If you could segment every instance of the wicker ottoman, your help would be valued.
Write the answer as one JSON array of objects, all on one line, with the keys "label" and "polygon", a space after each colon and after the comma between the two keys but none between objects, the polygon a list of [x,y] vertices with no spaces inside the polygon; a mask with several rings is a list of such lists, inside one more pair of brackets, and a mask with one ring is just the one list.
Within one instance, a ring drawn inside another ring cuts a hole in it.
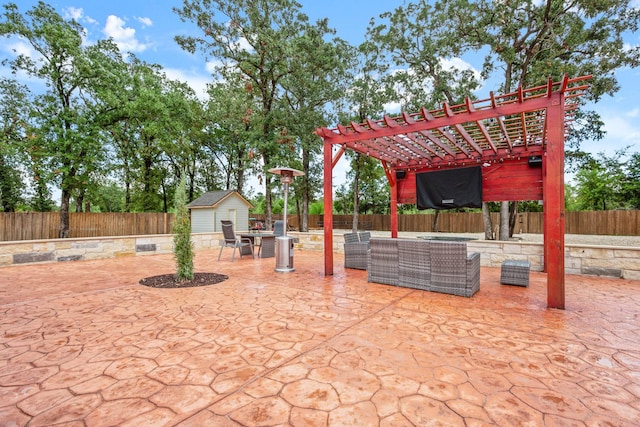
[{"label": "wicker ottoman", "polygon": [[514,285],[528,287],[529,283],[530,261],[506,260],[501,264],[501,276],[500,283],[503,284]]}]

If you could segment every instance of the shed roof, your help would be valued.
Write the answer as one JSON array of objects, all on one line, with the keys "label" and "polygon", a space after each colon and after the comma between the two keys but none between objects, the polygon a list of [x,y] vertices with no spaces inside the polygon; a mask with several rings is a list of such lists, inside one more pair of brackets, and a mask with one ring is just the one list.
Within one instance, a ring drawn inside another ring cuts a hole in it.
[{"label": "shed roof", "polygon": [[220,190],[218,191],[210,191],[205,193],[187,205],[188,208],[214,208],[218,206],[221,202],[234,195],[240,198],[250,209],[254,206],[248,201],[238,192],[234,190]]}]

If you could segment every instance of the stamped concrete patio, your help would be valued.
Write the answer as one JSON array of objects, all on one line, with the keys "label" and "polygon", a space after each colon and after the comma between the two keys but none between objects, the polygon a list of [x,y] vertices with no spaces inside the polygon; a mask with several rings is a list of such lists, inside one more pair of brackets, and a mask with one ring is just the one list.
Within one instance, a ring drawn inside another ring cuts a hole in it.
[{"label": "stamped concrete patio", "polygon": [[637,426],[640,419],[640,282],[580,276],[566,276],[566,311],[546,309],[546,275],[532,272],[530,288],[499,285],[499,268],[482,268],[480,293],[469,299],[366,282],[366,271],[343,270],[341,254],[336,254],[334,277],[323,277],[323,253],[295,251],[295,273],[274,273],[275,259],[230,259],[230,253],[217,263],[217,251],[198,252],[195,271],[210,271],[230,275],[224,283],[200,288],[156,289],[138,285],[139,278],[175,271],[172,255],[160,255],[0,268],[0,425],[131,426],[423,426],[427,425],[576,426]]}]

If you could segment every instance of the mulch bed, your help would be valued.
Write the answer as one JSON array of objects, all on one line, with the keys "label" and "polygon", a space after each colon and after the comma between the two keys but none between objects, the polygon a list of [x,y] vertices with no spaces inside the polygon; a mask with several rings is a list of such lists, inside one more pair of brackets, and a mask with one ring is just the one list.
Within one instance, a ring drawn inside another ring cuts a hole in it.
[{"label": "mulch bed", "polygon": [[194,280],[180,281],[175,274],[167,274],[149,277],[142,279],[138,282],[142,285],[155,288],[180,288],[206,286],[216,284],[228,279],[229,276],[215,273],[194,273]]}]

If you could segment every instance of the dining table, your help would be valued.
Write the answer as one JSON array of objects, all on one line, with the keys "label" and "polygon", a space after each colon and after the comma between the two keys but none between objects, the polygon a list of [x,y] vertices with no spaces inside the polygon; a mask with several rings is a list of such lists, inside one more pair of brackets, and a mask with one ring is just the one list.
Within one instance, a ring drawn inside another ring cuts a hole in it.
[{"label": "dining table", "polygon": [[[258,256],[261,258],[269,258],[275,256],[275,242],[276,234],[265,232],[249,232],[240,234],[241,239],[249,239],[254,247],[258,246]],[[248,247],[242,247],[241,250],[243,255],[247,255],[251,253],[251,249]]]}]

